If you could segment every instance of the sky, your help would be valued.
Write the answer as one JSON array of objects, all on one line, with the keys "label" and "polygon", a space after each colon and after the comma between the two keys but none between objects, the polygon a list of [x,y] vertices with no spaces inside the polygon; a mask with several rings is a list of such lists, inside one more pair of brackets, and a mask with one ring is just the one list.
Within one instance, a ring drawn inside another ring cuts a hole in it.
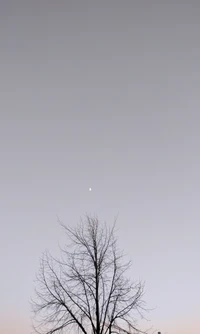
[{"label": "sky", "polygon": [[31,314],[29,302],[34,293],[34,281],[42,253],[48,248],[55,255],[58,251],[58,243],[64,243],[63,233],[57,222],[57,215],[66,224],[75,226],[86,213],[98,215],[99,219],[112,224],[116,216],[119,245],[133,261],[131,276],[146,281],[145,299],[148,307],[155,309],[148,314],[148,326],[152,325],[163,334],[191,334],[200,332],[199,314],[200,304],[199,224],[200,218],[199,202],[200,198],[200,101],[199,97],[200,77],[200,1],[136,1],[28,0],[0,0],[0,214],[0,244],[1,264],[0,287],[0,332],[6,334],[31,334],[30,320]]}]

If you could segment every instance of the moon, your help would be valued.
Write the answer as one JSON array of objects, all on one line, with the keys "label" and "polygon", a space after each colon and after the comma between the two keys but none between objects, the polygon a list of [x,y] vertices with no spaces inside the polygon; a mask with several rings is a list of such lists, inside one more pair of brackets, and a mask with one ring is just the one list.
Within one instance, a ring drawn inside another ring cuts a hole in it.
[{"label": "moon", "polygon": [[89,188],[90,193],[92,190],[92,188]]}]

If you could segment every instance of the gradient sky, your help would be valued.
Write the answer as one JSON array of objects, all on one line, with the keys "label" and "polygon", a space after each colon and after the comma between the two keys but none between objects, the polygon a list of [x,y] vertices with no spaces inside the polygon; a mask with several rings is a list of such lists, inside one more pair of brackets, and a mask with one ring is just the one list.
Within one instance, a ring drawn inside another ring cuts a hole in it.
[{"label": "gradient sky", "polygon": [[199,262],[200,204],[200,35],[200,1],[117,1],[106,1],[0,0],[0,6],[0,177],[0,244],[1,264],[0,287],[0,332],[6,334],[27,334],[31,332],[29,302],[34,290],[34,280],[42,252],[47,248],[56,255],[58,242],[63,242],[62,231],[57,223],[57,215],[66,223],[75,225],[86,212],[97,215],[110,224],[118,214],[119,244],[133,260],[132,276],[146,281],[146,301],[149,308],[157,308],[149,314],[150,323],[164,334],[191,334],[200,332],[199,312],[200,308],[200,266]]}]

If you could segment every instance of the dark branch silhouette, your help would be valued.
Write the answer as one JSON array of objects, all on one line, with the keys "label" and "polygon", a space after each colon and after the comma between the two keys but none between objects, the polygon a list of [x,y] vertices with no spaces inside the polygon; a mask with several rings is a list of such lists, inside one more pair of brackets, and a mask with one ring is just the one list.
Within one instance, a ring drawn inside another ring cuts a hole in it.
[{"label": "dark branch silhouette", "polygon": [[86,334],[107,334],[118,333],[119,329],[124,333],[146,333],[137,328],[136,315],[143,315],[143,311],[145,311],[143,298],[144,285],[140,282],[132,282],[126,277],[126,273],[130,266],[130,262],[124,264],[123,255],[117,248],[117,241],[115,235],[115,224],[112,228],[108,228],[106,224],[101,225],[98,219],[87,216],[85,220],[81,222],[77,228],[71,228],[60,223],[70,239],[71,244],[61,249],[61,259],[55,259],[48,252],[43,257],[37,279],[38,285],[36,291],[36,297],[32,304],[34,313],[34,328],[37,333],[51,334],[56,333],[67,333],[71,328],[75,328],[78,332]]}]

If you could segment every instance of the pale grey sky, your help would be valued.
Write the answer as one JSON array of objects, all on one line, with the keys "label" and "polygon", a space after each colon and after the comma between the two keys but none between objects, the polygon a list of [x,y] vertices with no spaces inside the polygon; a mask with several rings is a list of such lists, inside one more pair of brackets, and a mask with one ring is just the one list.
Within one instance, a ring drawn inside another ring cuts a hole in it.
[{"label": "pale grey sky", "polygon": [[133,260],[133,276],[146,280],[146,300],[149,307],[158,307],[148,315],[153,325],[164,333],[177,334],[189,334],[200,331],[198,316],[200,305],[199,225],[200,217],[200,130],[199,98],[200,76],[200,1],[164,1],[76,1],[0,0],[0,7],[0,187],[0,218],[1,230],[0,239],[1,261],[0,292],[0,333],[30,334],[29,320],[30,316],[29,301],[34,289],[33,281],[38,268],[40,255],[47,248],[56,254],[58,241],[62,241],[62,233],[56,221],[56,214],[66,223],[75,224],[85,212],[94,213],[111,224],[118,213],[119,243]]}]

